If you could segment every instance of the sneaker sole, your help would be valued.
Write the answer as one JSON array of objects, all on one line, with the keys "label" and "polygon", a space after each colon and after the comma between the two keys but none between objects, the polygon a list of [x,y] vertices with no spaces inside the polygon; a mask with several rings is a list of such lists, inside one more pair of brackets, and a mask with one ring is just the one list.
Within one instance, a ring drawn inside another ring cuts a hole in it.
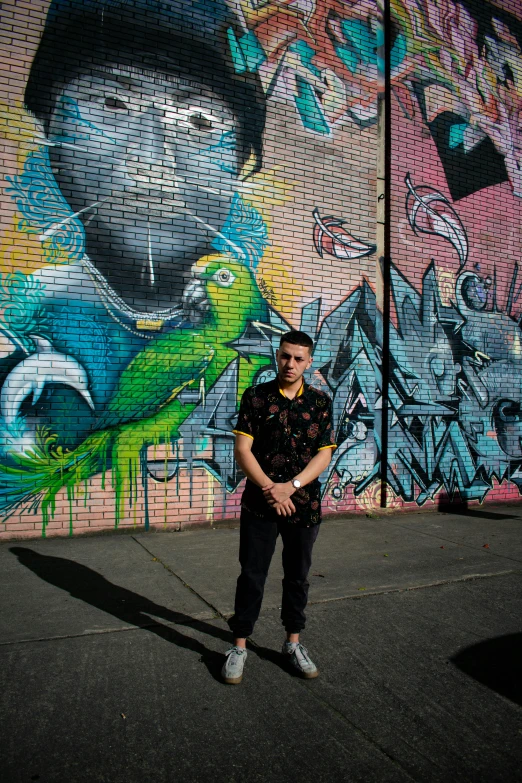
[{"label": "sneaker sole", "polygon": [[301,672],[301,676],[305,679],[314,679],[318,677],[319,676],[319,672],[317,669],[315,672],[311,673]]},{"label": "sneaker sole", "polygon": [[242,674],[240,677],[236,678],[223,678],[223,679],[226,684],[237,685],[241,683],[243,676]]}]

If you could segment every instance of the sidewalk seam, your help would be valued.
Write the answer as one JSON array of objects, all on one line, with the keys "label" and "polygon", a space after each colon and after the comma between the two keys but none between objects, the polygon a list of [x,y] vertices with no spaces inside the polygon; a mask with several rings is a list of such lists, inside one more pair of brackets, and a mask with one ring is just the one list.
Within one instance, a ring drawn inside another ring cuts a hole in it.
[{"label": "sidewalk seam", "polygon": [[[328,710],[332,713],[337,715],[340,719],[350,726],[354,731],[362,736],[369,744],[375,748],[393,764],[398,769],[412,781],[417,781],[418,779],[412,776],[408,770],[400,760],[394,756],[380,743],[375,739],[364,729],[359,725],[355,723],[318,693],[314,692],[312,688],[308,688],[308,693],[319,702]],[[304,683],[300,685],[303,687]]]},{"label": "sidewalk seam", "polygon": [[399,593],[459,583],[481,579],[504,576],[514,574],[522,574],[522,569],[511,569],[509,570],[480,574],[471,574],[423,584],[370,591],[363,591],[358,595],[349,595],[308,601],[308,605],[318,605],[332,602],[350,600],[358,600],[370,596],[374,596]]},{"label": "sidewalk seam", "polygon": [[[308,695],[321,704],[326,711],[337,717],[337,719],[351,727],[354,732],[359,735],[393,764],[398,769],[402,772],[412,781],[417,781],[418,779],[412,776],[406,767],[389,751],[376,739],[372,737],[370,733],[352,720],[337,707],[332,704],[322,695],[316,692],[315,687],[307,687],[306,682],[299,678],[295,678],[300,688],[305,688]],[[342,746],[342,744],[336,737],[331,737],[334,741]]]},{"label": "sidewalk seam", "polygon": [[49,642],[63,640],[85,638],[100,635],[110,634],[123,632],[138,631],[160,626],[169,628],[175,625],[179,625],[183,627],[189,627],[196,623],[208,620],[210,618],[192,618],[190,621],[172,624],[153,621],[137,626],[135,625],[118,628],[111,628],[95,630],[90,630],[85,632],[73,634],[58,635],[46,637],[37,637],[26,639],[21,639],[4,642],[0,642],[0,648],[21,644],[25,644],[43,642]]},{"label": "sidewalk seam", "polygon": [[153,553],[143,544],[133,536],[130,537],[146,552],[153,558],[154,558],[189,591],[210,609],[211,609],[215,616],[226,622],[226,618],[219,609],[207,600],[193,588],[180,576],[174,571],[159,557],[158,557]]}]

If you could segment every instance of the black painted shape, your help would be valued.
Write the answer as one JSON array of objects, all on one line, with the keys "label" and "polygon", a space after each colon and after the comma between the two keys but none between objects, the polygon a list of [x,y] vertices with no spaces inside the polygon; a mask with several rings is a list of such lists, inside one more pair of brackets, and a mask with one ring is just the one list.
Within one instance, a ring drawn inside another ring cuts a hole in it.
[{"label": "black painted shape", "polygon": [[452,125],[465,123],[464,119],[459,115],[449,112],[442,112],[429,126],[431,133],[436,145],[446,178],[451,197],[455,201],[470,195],[487,187],[508,181],[503,155],[499,154],[490,139],[486,138],[474,148],[466,153],[462,144],[451,149],[449,145],[450,132]]}]

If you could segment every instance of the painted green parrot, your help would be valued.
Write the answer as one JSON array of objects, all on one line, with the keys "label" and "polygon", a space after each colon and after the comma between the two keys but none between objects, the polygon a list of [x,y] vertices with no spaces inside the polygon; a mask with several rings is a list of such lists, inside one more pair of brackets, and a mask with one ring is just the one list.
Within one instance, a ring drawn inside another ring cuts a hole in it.
[{"label": "painted green parrot", "polygon": [[[117,500],[116,519],[121,518],[124,500],[139,471],[140,454],[144,446],[168,442],[179,437],[179,427],[196,406],[196,402],[183,403],[179,393],[190,386],[204,396],[238,354],[230,344],[243,334],[249,323],[256,321],[267,323],[268,310],[251,271],[239,261],[224,255],[210,255],[200,259],[192,268],[192,279],[184,291],[184,306],[190,308],[197,304],[206,310],[202,324],[197,328],[182,328],[153,339],[130,363],[122,373],[114,393],[92,432],[81,445],[71,452],[65,452],[51,445],[38,447],[23,455],[13,455],[16,466],[1,466],[0,471],[0,507],[7,513],[30,502],[36,508],[40,503],[45,520],[53,512],[56,494],[64,487],[72,488],[111,465]],[[258,368],[269,360],[259,357],[249,365],[252,378]]]}]

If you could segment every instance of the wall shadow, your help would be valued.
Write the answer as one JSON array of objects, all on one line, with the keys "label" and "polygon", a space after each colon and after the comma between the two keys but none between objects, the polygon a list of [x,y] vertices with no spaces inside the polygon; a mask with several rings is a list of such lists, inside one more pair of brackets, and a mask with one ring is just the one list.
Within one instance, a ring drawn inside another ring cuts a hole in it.
[{"label": "wall shadow", "polygon": [[466,674],[517,704],[522,705],[522,670],[520,664],[522,660],[522,632],[493,638],[465,648],[449,660]]},{"label": "wall shadow", "polygon": [[445,494],[441,494],[438,498],[438,511],[442,513],[446,513],[493,520],[518,519],[517,515],[485,511],[474,506],[469,506],[467,501],[458,496],[451,498]]}]

